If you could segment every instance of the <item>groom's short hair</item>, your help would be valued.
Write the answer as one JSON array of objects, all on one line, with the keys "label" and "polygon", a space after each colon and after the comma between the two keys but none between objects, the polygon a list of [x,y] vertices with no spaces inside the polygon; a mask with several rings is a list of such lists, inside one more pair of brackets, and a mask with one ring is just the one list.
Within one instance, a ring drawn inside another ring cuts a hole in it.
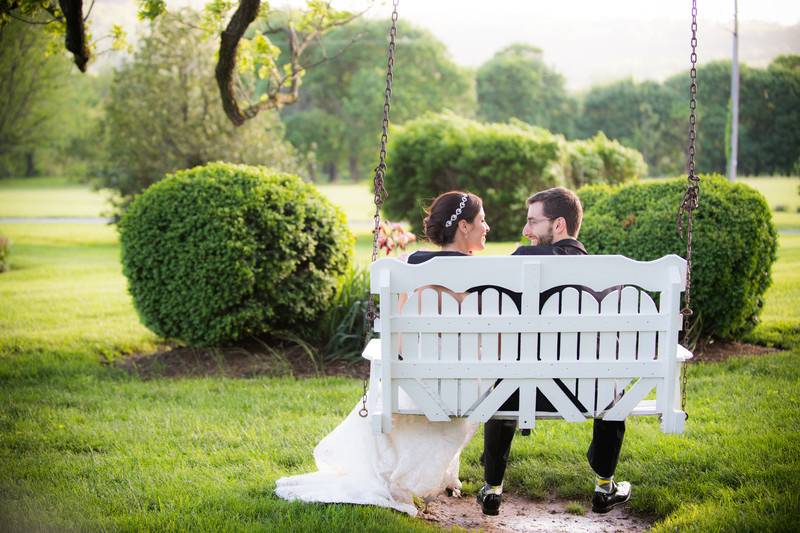
[{"label": "groom's short hair", "polygon": [[568,233],[570,236],[577,237],[582,223],[583,211],[582,205],[577,195],[572,191],[563,187],[555,187],[536,193],[528,198],[527,203],[529,206],[535,203],[542,203],[544,215],[550,219],[555,219],[561,217],[565,219]]}]

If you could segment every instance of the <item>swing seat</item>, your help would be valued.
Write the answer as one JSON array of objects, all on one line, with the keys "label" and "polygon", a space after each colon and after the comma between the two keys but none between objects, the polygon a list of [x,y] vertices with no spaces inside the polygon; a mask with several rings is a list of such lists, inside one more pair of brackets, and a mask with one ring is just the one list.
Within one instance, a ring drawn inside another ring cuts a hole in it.
[{"label": "swing seat", "polygon": [[[381,338],[371,340],[362,355],[370,361],[369,417],[374,433],[391,433],[393,413],[423,415],[433,422],[446,422],[455,417],[465,417],[473,422],[485,422],[491,418],[517,418],[520,429],[534,428],[537,419],[558,418],[573,422],[596,418],[622,420],[629,416],[660,415],[663,433],[683,433],[686,414],[681,409],[681,365],[693,355],[677,343],[681,327],[680,296],[685,287],[686,261],[674,254],[649,262],[638,262],[622,256],[523,256],[462,258],[439,257],[415,266],[388,257],[371,265],[371,292],[380,298],[380,318],[374,325]],[[507,398],[518,391],[518,410],[501,410]],[[537,410],[537,391],[550,402],[555,411]],[[655,388],[655,399],[648,398]]]}]

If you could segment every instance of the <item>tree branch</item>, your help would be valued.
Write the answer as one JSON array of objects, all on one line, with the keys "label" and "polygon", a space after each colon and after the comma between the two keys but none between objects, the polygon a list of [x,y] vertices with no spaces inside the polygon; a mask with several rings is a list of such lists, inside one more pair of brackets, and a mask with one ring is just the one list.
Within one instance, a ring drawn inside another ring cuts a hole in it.
[{"label": "tree branch", "polygon": [[239,42],[249,26],[257,17],[260,5],[260,0],[240,0],[239,5],[221,36],[218,62],[215,71],[216,79],[220,90],[224,111],[231,121],[237,126],[242,125],[249,117],[242,113],[234,93],[235,89],[235,82],[234,75],[236,60],[236,54]]},{"label": "tree branch", "polygon": [[89,60],[91,56],[87,43],[86,33],[82,10],[82,0],[59,0],[59,5],[64,16],[66,27],[65,45],[68,51],[72,52],[74,57],[74,61],[80,71],[85,72]]}]

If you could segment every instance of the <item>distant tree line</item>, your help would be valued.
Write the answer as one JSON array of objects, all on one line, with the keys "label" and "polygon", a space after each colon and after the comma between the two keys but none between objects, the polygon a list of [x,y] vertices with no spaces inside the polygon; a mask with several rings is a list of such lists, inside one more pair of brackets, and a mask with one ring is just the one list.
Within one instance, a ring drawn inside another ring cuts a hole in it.
[{"label": "distant tree line", "polygon": [[[377,160],[386,66],[386,22],[360,18],[329,30],[304,51],[306,69],[297,102],[278,111],[267,109],[239,129],[225,122],[214,77],[214,43],[200,23],[204,14],[187,10],[159,17],[130,59],[112,73],[77,75],[59,49],[58,39],[37,26],[10,20],[0,28],[0,177],[57,174],[98,178],[100,185],[116,189],[124,200],[169,172],[215,160],[267,165],[279,170],[297,171],[313,181],[368,179]],[[430,33],[409,23],[399,25],[391,116],[392,124],[402,124],[428,113],[448,111],[470,119],[506,123],[516,120],[563,135],[567,140],[592,139],[599,132],[642,153],[652,175],[674,175],[684,172],[688,117],[688,73],[679,73],[662,82],[623,80],[576,95],[568,93],[563,76],[545,63],[541,49],[516,43],[500,51],[476,70],[455,65],[443,44]],[[800,55],[779,56],[766,68],[741,67],[739,170],[741,174],[800,174]],[[698,171],[725,172],[729,125],[730,63],[716,61],[698,68]],[[271,46],[284,47],[286,36],[267,25],[254,25],[247,41],[258,42],[258,34],[269,35]],[[269,83],[256,80],[251,92],[256,99],[270,95]],[[261,68],[257,62],[239,65],[244,70]]]},{"label": "distant tree line", "polygon": [[[689,106],[689,73],[678,73],[663,82],[624,80],[592,88],[581,96],[572,95],[566,90],[564,77],[545,63],[540,48],[518,43],[501,50],[473,73],[452,63],[443,45],[426,31],[403,25],[395,70],[392,121],[400,124],[423,114],[448,109],[466,117],[491,122],[508,122],[513,118],[563,135],[568,139],[589,139],[599,132],[641,152],[653,176],[682,174],[686,164]],[[386,22],[361,21],[327,34],[323,39],[327,50],[339,50],[354,33],[361,32],[365,35],[360,43],[307,75],[299,104],[283,111],[289,140],[302,151],[311,151],[315,156],[314,179],[362,178],[374,164],[382,109]],[[740,129],[738,168],[741,174],[800,174],[800,85],[800,55],[779,56],[765,69],[741,67]],[[698,67],[698,171],[725,173],[730,123],[730,62],[714,62]]]}]

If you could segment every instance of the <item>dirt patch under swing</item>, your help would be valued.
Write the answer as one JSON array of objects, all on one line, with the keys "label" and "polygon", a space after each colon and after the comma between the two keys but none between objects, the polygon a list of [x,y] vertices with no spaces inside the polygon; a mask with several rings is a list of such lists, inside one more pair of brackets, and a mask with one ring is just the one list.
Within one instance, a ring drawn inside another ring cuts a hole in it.
[{"label": "dirt patch under swing", "polygon": [[[598,532],[643,532],[652,526],[653,520],[634,515],[624,505],[616,508],[605,514],[593,513],[588,504],[555,499],[536,501],[512,494],[504,494],[499,516],[489,516],[483,515],[473,495],[459,498],[443,496],[428,504],[427,509],[418,515],[422,519],[430,522],[444,529],[459,528],[484,531],[491,533],[510,532],[516,533],[545,532],[593,533]],[[578,514],[582,508],[585,514]],[[635,499],[635,486],[633,495]]]}]

